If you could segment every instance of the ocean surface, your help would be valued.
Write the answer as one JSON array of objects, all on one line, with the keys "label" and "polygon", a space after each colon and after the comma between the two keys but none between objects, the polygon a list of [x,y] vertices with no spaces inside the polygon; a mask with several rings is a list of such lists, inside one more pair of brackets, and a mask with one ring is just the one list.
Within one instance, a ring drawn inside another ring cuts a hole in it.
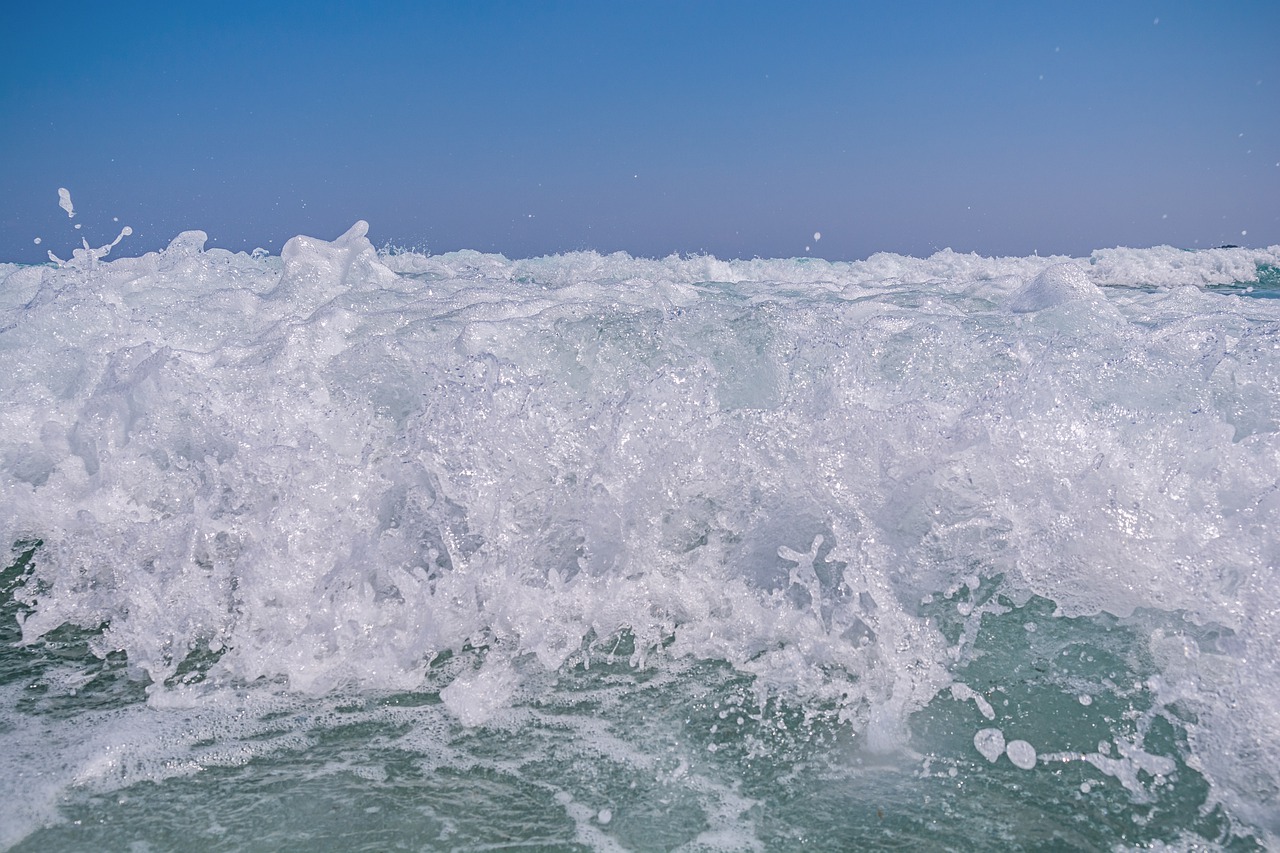
[{"label": "ocean surface", "polygon": [[20,851],[759,850],[1252,850],[1280,848],[1280,265],[1280,249],[1107,249],[1085,258],[876,255],[858,263],[576,254],[515,261],[470,251],[436,255],[374,249],[362,221],[333,242],[297,236],[277,256],[206,249],[204,233],[184,232],[165,251],[110,260],[87,245],[66,262],[0,268],[0,540],[0,825],[0,849]]}]

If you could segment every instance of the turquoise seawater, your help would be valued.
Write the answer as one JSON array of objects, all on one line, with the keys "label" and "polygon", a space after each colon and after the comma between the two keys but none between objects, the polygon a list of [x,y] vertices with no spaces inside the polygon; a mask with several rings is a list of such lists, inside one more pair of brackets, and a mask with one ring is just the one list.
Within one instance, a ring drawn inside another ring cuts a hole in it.
[{"label": "turquoise seawater", "polygon": [[[1162,676],[1143,639],[1151,633],[1190,634],[1209,647],[1222,640],[1176,616],[1145,613],[1128,617],[1054,617],[1052,603],[1036,599],[985,615],[970,652],[954,673],[988,699],[994,719],[945,692],[911,715],[907,743],[895,755],[868,754],[836,705],[790,701],[759,691],[751,678],[722,662],[657,658],[642,671],[628,664],[633,640],[623,635],[589,647],[552,674],[531,665],[517,696],[485,726],[468,728],[449,718],[430,676],[418,692],[338,694],[321,699],[228,697],[243,728],[229,736],[225,723],[206,721],[198,708],[166,711],[184,718],[180,738],[161,747],[169,778],[120,785],[128,768],[108,766],[91,783],[57,793],[57,820],[25,837],[13,850],[398,850],[953,849],[1110,849],[1170,841],[1238,850],[1263,849],[1259,839],[1209,802],[1208,782],[1187,763],[1186,722],[1151,683]],[[146,727],[145,693],[120,654],[101,661],[89,653],[86,633],[63,629],[38,648],[14,649],[12,627],[4,635],[3,685],[17,700],[13,710],[45,727],[87,719],[98,726]],[[973,732],[990,725],[1035,744],[1042,753],[1100,753],[1124,760],[1114,743],[1141,742],[1146,753],[1172,758],[1168,773],[1129,767],[1114,776],[1076,756],[1041,761],[1033,770],[1020,769],[1003,757],[992,763],[974,747]],[[439,667],[479,666],[487,650],[469,648]],[[941,629],[958,639],[963,626],[936,607]],[[974,600],[1001,605],[994,588],[978,589]],[[73,693],[50,689],[70,678],[80,685]]]}]

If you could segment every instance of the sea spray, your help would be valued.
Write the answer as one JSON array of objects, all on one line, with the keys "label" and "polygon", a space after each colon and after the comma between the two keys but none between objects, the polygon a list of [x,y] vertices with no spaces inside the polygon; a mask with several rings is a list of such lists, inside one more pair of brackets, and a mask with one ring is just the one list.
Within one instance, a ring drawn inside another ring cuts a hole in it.
[{"label": "sea spray", "polygon": [[[24,555],[7,592],[28,656],[71,630],[89,657],[72,673],[36,668],[49,697],[121,677],[116,708],[80,718],[104,743],[50,775],[10,842],[29,834],[66,790],[108,791],[230,767],[254,768],[297,750],[377,776],[414,767],[488,767],[568,821],[579,844],[640,837],[635,794],[589,803],[588,754],[608,753],[611,772],[642,788],[654,775],[688,814],[682,843],[736,831],[739,842],[789,838],[783,803],[835,772],[850,793],[878,786],[861,762],[920,765],[917,786],[1013,768],[1059,791],[1049,768],[1085,766],[1150,828],[1135,835],[1104,827],[1094,841],[1278,832],[1276,522],[1280,513],[1280,316],[1273,301],[1210,293],[1280,259],[1280,250],[1108,250],[1089,259],[874,256],[856,264],[582,254],[517,261],[465,251],[441,256],[376,253],[360,222],[335,242],[295,237],[276,259],[207,249],[202,232],[183,233],[163,252],[105,262],[92,251],[56,267],[0,267],[0,348],[8,354],[0,435],[0,533]],[[321,747],[352,713],[398,758],[352,758],[354,745]],[[10,726],[35,743],[51,709],[11,714]],[[509,767],[488,757],[495,736],[527,756]],[[750,771],[753,762],[785,771],[783,788]],[[554,731],[574,731],[587,751],[567,747]]]}]

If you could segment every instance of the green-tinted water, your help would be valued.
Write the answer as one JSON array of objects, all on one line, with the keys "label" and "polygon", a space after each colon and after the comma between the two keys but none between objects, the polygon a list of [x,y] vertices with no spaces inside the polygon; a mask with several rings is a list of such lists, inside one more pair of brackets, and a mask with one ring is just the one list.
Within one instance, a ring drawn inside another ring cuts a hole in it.
[{"label": "green-tinted water", "polygon": [[[799,701],[760,690],[752,677],[721,662],[680,660],[661,654],[642,669],[630,665],[630,637],[589,644],[555,673],[518,659],[522,683],[510,706],[479,727],[462,727],[442,704],[437,686],[410,693],[300,697],[266,684],[216,692],[189,708],[152,708],[121,654],[101,660],[88,651],[94,633],[65,628],[33,647],[17,647],[12,587],[22,575],[23,561],[5,573],[2,674],[6,732],[54,754],[23,756],[6,747],[10,778],[29,795],[27,777],[53,777],[43,811],[11,837],[16,851],[105,850],[588,850],[1108,849],[1161,843],[1212,843],[1228,849],[1260,849],[1260,844],[1211,800],[1206,778],[1186,763],[1188,710],[1162,696],[1150,636],[1189,636],[1206,649],[1223,639],[1168,614],[1148,613],[1125,619],[1056,617],[1051,601],[1032,599],[1021,606],[999,596],[996,581],[921,606],[959,651],[950,671],[980,699],[945,690],[911,717],[908,748],[882,756],[868,751],[838,705]],[[1033,744],[1041,758],[1032,770],[1019,769],[1005,755],[990,763],[975,747],[974,734],[985,727]],[[1126,742],[1170,764],[1171,772],[1152,773],[1130,764],[1109,776],[1080,755],[1108,755],[1119,761]],[[486,649],[439,660],[429,681],[443,684],[484,660]],[[81,730],[94,748],[76,743]]]}]

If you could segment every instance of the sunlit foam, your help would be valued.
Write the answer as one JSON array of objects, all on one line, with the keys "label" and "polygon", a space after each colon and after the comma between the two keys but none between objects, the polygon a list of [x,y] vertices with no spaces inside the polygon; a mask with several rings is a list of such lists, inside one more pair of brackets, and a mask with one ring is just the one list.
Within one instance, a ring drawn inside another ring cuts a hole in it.
[{"label": "sunlit foam", "polygon": [[[277,257],[206,249],[203,232],[182,233],[162,252],[103,262],[124,236],[49,267],[3,267],[0,346],[8,353],[0,424],[0,533],[11,543],[41,540],[32,577],[21,590],[25,643],[67,623],[95,629],[98,655],[123,650],[157,706],[199,702],[232,685],[271,683],[308,696],[347,690],[418,690],[440,657],[483,648],[489,656],[439,689],[444,708],[465,725],[489,725],[517,693],[528,665],[554,671],[627,641],[636,668],[671,659],[724,661],[768,693],[831,709],[874,752],[902,750],[910,717],[945,690],[991,720],[992,700],[954,677],[986,619],[1042,595],[1063,615],[1177,612],[1238,639],[1205,652],[1153,638],[1168,679],[1160,694],[1197,709],[1191,749],[1224,796],[1255,816],[1275,807],[1277,706],[1276,497],[1280,319],[1267,302],[1209,294],[1199,287],[1280,259],[1280,250],[1108,250],[1088,259],[877,256],[855,263],[574,255],[515,261],[480,253],[378,254],[362,221],[335,241],[296,236]],[[1135,742],[1118,759],[1037,752],[1038,744],[987,726],[971,742],[984,758],[1034,770],[1056,760],[1082,760],[1119,779],[1165,766]],[[920,607],[925,600],[952,606],[963,627],[950,639]]]}]

